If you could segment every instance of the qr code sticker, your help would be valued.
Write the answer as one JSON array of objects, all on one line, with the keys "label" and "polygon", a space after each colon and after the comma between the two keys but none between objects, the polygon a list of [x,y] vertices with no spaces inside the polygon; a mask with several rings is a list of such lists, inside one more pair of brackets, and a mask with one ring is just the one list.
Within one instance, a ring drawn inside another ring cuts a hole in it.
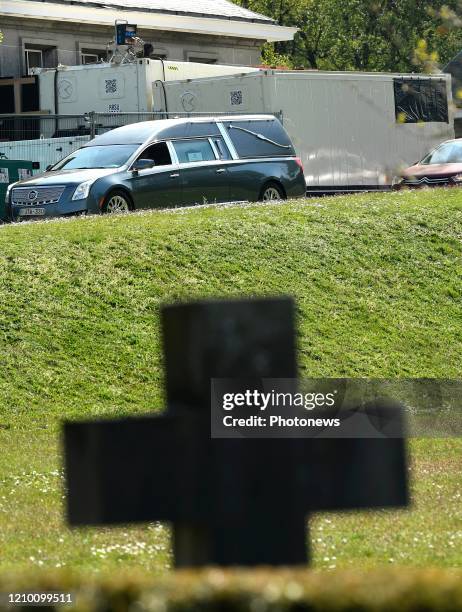
[{"label": "qr code sticker", "polygon": [[242,105],[243,103],[243,95],[241,90],[237,90],[239,91],[231,91],[230,94],[230,101],[231,105]]},{"label": "qr code sticker", "polygon": [[106,79],[105,82],[105,90],[106,94],[112,94],[117,93],[118,88],[117,87],[117,79]]}]

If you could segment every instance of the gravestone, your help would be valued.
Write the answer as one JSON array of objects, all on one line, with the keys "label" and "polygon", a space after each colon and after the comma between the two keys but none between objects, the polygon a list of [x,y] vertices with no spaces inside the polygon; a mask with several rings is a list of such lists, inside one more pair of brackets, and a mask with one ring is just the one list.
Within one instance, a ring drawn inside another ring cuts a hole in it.
[{"label": "gravestone", "polygon": [[[203,302],[166,307],[162,312],[167,398],[167,411],[140,418],[66,423],[64,428],[68,516],[71,525],[109,525],[154,521],[172,521],[175,563],[177,567],[211,565],[298,565],[308,562],[307,517],[313,511],[370,508],[399,507],[407,504],[406,457],[404,439],[211,439],[210,430],[211,378],[238,379],[293,378],[297,376],[293,301],[289,299],[258,299],[254,300]],[[375,406],[375,415],[386,414],[388,406]]]}]

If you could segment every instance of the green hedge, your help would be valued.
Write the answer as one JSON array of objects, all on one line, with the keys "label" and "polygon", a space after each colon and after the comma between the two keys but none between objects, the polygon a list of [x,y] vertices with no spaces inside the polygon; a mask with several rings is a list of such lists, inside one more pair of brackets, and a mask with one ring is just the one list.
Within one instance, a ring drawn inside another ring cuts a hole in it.
[{"label": "green hedge", "polygon": [[453,612],[462,609],[462,570],[412,570],[395,568],[368,572],[346,571],[324,572],[304,570],[269,570],[265,569],[226,571],[211,569],[198,572],[178,572],[162,578],[150,578],[145,575],[118,573],[109,577],[87,578],[70,573],[33,575],[20,577],[0,576],[0,592],[5,593],[25,590],[35,592],[58,590],[75,593],[76,609],[83,612],[277,612],[339,611],[414,612],[441,611]]}]

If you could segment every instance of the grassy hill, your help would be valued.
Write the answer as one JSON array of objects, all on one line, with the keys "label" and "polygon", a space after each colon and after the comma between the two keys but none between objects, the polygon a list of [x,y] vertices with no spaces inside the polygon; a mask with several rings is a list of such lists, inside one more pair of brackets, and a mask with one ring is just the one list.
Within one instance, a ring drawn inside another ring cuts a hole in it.
[{"label": "grassy hill", "polygon": [[[306,200],[281,204],[202,208],[142,213],[123,217],[94,217],[0,227],[0,570],[33,564],[51,566],[64,564],[92,569],[120,564],[139,565],[161,573],[169,563],[168,529],[158,527],[72,532],[65,528],[61,519],[62,483],[59,456],[59,422],[61,418],[144,413],[164,407],[158,312],[160,304],[203,297],[290,294],[297,298],[300,373],[307,376],[460,377],[462,357],[462,326],[460,315],[462,284],[462,193],[458,190],[436,190],[416,193],[380,194]],[[462,563],[460,492],[462,479],[461,440],[413,441],[412,447],[416,505],[413,511],[317,517],[312,528],[318,567],[389,563],[457,565]]]}]

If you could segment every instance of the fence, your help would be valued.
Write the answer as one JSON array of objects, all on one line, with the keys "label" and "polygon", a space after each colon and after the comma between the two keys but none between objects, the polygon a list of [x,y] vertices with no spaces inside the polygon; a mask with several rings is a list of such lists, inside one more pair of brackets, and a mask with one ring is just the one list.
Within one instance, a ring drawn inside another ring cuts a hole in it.
[{"label": "fence", "polygon": [[[36,171],[44,171],[47,166],[55,163],[71,153],[96,136],[116,128],[137,122],[173,118],[183,118],[214,115],[211,113],[167,113],[163,112],[149,113],[97,113],[91,112],[83,115],[53,115],[45,114],[17,115],[0,115],[0,158],[28,160],[36,163],[37,167]],[[232,116],[240,113],[228,113],[214,114]],[[274,113],[283,122],[282,112]]]}]

